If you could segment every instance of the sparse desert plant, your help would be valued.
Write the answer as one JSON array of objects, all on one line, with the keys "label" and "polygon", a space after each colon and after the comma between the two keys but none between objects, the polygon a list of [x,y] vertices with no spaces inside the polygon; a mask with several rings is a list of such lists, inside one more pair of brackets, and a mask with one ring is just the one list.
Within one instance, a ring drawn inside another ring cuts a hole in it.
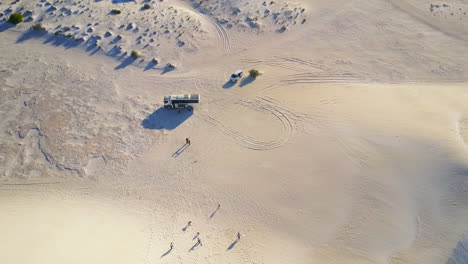
[{"label": "sparse desert plant", "polygon": [[37,31],[44,31],[46,30],[45,27],[43,27],[41,23],[37,23],[39,24],[36,24],[32,26],[31,27],[32,30]]},{"label": "sparse desert plant", "polygon": [[14,24],[18,24],[22,22],[23,22],[23,18],[21,14],[15,13],[16,14],[12,14],[9,18],[8,22]]},{"label": "sparse desert plant", "polygon": [[151,7],[147,2],[145,5],[144,3],[143,9],[150,9]]},{"label": "sparse desert plant", "polygon": [[260,74],[260,72],[259,71],[255,69],[251,69],[250,71],[249,69],[249,76],[253,78],[255,78],[259,76]]},{"label": "sparse desert plant", "polygon": [[70,27],[66,26],[64,27],[63,28],[64,33],[65,32],[70,30]]},{"label": "sparse desert plant", "polygon": [[134,50],[132,51],[130,56],[134,59],[136,59],[140,57],[140,54],[136,51]]},{"label": "sparse desert plant", "polygon": [[121,14],[121,11],[116,9],[112,9],[110,12],[110,13],[115,14]]}]

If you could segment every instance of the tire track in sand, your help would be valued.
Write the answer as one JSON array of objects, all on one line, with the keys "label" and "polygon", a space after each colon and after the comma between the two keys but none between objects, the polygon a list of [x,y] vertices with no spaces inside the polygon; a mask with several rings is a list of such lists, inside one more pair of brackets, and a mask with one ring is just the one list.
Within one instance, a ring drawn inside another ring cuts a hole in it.
[{"label": "tire track in sand", "polygon": [[229,35],[223,26],[212,18],[207,15],[201,11],[196,8],[198,7],[193,7],[190,9],[199,16],[201,20],[208,22],[212,27],[216,33],[216,37],[218,41],[218,45],[223,51],[227,53],[228,52],[232,49],[232,43],[231,39]]},{"label": "tire track in sand", "polygon": [[212,24],[216,31],[218,40],[220,46],[225,52],[229,52],[232,48],[231,40],[229,36],[224,27],[220,24],[208,18],[209,22]]},{"label": "tire track in sand", "polygon": [[297,123],[298,119],[293,116],[291,112],[281,107],[271,100],[259,97],[252,100],[241,100],[235,103],[241,105],[253,110],[271,115],[281,123],[281,134],[277,139],[271,140],[264,140],[253,137],[238,131],[227,125],[223,124],[220,120],[208,115],[203,115],[201,118],[221,131],[221,132],[230,137],[238,144],[246,148],[254,150],[259,150],[261,151],[274,149],[282,146],[289,141],[297,129],[298,124]]}]

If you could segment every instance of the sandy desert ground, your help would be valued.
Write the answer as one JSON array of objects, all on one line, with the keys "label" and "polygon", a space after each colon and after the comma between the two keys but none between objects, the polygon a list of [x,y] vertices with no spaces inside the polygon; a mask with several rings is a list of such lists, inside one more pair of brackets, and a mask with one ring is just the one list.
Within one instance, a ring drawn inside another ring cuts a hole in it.
[{"label": "sandy desert ground", "polygon": [[[0,1],[0,262],[9,264],[108,263],[310,263],[455,264],[468,263],[468,14],[468,2],[461,0],[438,2],[426,0],[276,0],[272,1],[168,0],[94,0]],[[193,112],[164,110],[162,96],[180,93],[201,93],[202,102]],[[257,79],[246,77],[234,84],[227,80],[236,69],[247,71],[254,68],[263,72]],[[14,13],[22,13],[25,21],[15,26],[5,21]],[[187,137],[192,141],[190,146],[184,145]],[[134,50],[139,58],[130,56]]]}]

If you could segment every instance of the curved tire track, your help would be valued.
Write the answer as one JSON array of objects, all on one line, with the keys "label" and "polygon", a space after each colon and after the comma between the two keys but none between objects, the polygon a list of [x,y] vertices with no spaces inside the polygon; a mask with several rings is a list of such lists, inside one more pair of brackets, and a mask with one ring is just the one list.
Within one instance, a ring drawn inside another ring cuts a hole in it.
[{"label": "curved tire track", "polygon": [[232,46],[230,37],[229,36],[223,26],[216,22],[210,19],[208,19],[209,21],[214,27],[217,33],[217,36],[219,44],[222,49],[227,52],[231,50]]},{"label": "curved tire track", "polygon": [[201,19],[205,20],[215,29],[217,40],[218,38],[218,43],[221,49],[226,52],[230,51],[232,47],[232,42],[230,37],[223,26],[217,22],[212,18],[201,12],[195,7],[192,7],[193,11],[201,17]]},{"label": "curved tire track", "polygon": [[284,145],[293,135],[297,129],[296,119],[290,116],[291,112],[280,107],[270,100],[263,98],[259,98],[251,101],[243,100],[239,101],[238,104],[245,106],[256,111],[263,112],[272,115],[281,123],[282,127],[281,135],[278,139],[272,140],[264,140],[255,138],[240,132],[224,124],[220,121],[210,116],[206,115],[202,116],[203,120],[218,128],[222,132],[236,141],[240,145],[249,149],[256,150],[268,150],[278,148]]}]

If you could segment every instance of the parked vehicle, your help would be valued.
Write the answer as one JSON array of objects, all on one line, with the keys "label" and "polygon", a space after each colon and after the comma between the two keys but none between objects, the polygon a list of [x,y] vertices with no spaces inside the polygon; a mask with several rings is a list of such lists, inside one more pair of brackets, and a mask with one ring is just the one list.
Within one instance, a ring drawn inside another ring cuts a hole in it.
[{"label": "parked vehicle", "polygon": [[242,78],[243,74],[244,73],[240,70],[238,70],[232,74],[230,78],[231,83],[232,82],[236,82],[240,79]]},{"label": "parked vehicle", "polygon": [[193,107],[198,104],[200,103],[200,95],[198,94],[182,94],[180,95],[175,95],[165,96],[164,99],[164,108],[173,109],[178,108],[182,108]]}]

